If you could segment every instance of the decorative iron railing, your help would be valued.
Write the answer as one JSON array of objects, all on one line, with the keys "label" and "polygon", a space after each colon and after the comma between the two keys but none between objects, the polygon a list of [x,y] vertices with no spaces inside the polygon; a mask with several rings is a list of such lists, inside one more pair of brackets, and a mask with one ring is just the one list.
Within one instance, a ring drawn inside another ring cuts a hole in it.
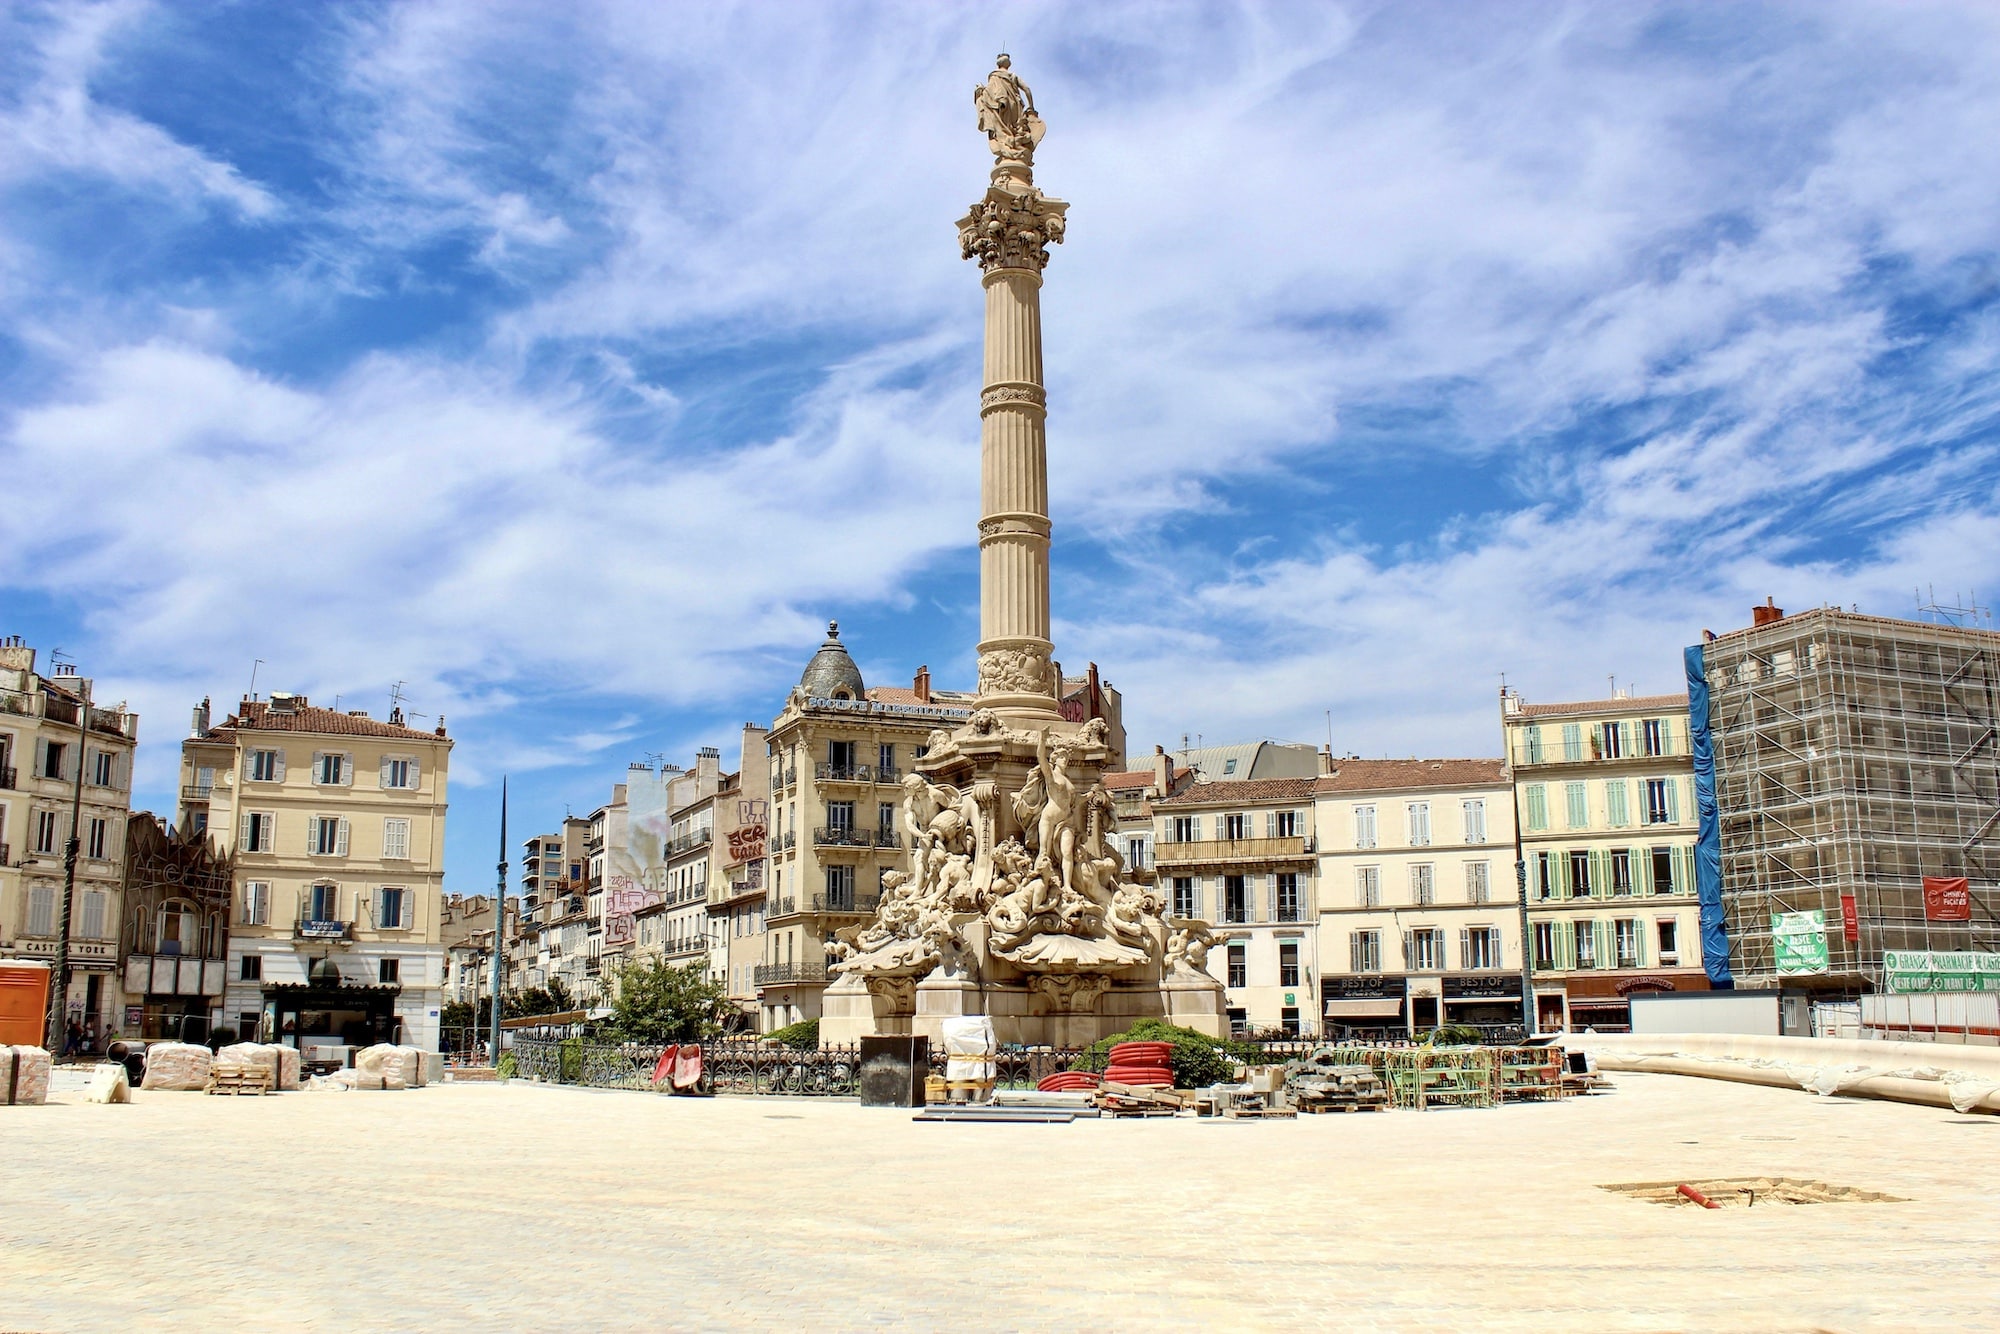
[{"label": "decorative iron railing", "polygon": [[[858,1096],[860,1064],[858,1046],[832,1046],[803,1050],[755,1040],[702,1042],[703,1074],[698,1092],[731,1095]],[[510,1043],[519,1076],[549,1083],[646,1090],[656,1088],[652,1077],[665,1048],[656,1044],[609,1043],[578,1039],[516,1037]],[[995,1060],[996,1084],[1006,1088],[1031,1088],[1048,1075],[1068,1068],[1082,1052],[1071,1048],[1004,1049]],[[930,1073],[944,1075],[947,1058],[941,1049],[931,1052]]]}]

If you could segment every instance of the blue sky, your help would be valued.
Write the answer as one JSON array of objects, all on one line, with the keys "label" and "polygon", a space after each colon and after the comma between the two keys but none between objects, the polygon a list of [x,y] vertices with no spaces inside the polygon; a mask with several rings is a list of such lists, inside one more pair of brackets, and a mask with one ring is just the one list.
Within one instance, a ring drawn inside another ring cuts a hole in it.
[{"label": "blue sky", "polygon": [[1499,674],[1536,699],[1678,687],[1677,649],[1764,599],[1908,615],[1916,588],[2000,590],[2000,10],[1990,5],[1083,5],[479,4],[16,4],[0,11],[0,626],[68,655],[143,712],[139,804],[170,808],[176,745],[194,701],[284,687],[382,713],[393,682],[455,734],[449,883],[477,890],[491,877],[498,776],[512,774],[517,832],[601,802],[628,761],[717,743],[733,765],[739,723],[769,719],[834,616],[872,682],[971,677],[980,287],[951,227],[987,174],[969,93],[1005,43],[1049,122],[1037,178],[1073,208],[1045,290],[1059,656],[1098,664],[1125,693],[1133,742],[1325,737],[1362,754],[1496,754]]}]

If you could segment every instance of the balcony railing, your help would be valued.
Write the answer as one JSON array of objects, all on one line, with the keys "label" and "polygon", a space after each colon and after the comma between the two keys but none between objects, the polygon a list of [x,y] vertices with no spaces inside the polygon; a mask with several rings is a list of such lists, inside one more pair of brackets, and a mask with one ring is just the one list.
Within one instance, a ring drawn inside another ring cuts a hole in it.
[{"label": "balcony railing", "polygon": [[877,765],[875,772],[875,781],[880,784],[893,785],[900,782],[902,770],[898,767],[889,765]]},{"label": "balcony railing", "polygon": [[815,779],[822,782],[845,782],[868,783],[874,782],[873,767],[868,765],[836,765],[828,763],[819,763],[814,766]]},{"label": "balcony railing", "polygon": [[0,789],[14,790],[17,785],[17,772],[14,767],[0,766]]},{"label": "balcony railing", "polygon": [[1296,905],[1288,906],[1281,904],[1277,911],[1277,921],[1281,923],[1297,923],[1305,920],[1302,909]]},{"label": "balcony railing", "polygon": [[12,865],[12,856],[11,847],[5,843],[0,843],[0,866],[7,866]]},{"label": "balcony railing", "polygon": [[829,895],[813,895],[810,900],[810,911],[822,913],[871,914],[879,907],[880,895],[835,894]]},{"label": "balcony railing", "polygon": [[1259,862],[1303,858],[1316,854],[1315,840],[1309,837],[1274,837],[1176,842],[1160,842],[1154,845],[1154,860],[1160,866],[1194,863]]},{"label": "balcony railing", "polygon": [[[213,789],[213,784],[193,784],[183,786],[181,790],[182,799],[191,801],[210,801]],[[11,786],[10,782],[4,786]]]},{"label": "balcony railing", "polygon": [[871,832],[864,828],[855,826],[816,827],[812,836],[816,846],[848,846],[865,847],[872,846],[874,841]]},{"label": "balcony railing", "polygon": [[824,962],[801,962],[797,963],[771,963],[755,965],[753,971],[753,983],[758,986],[806,982],[822,982],[826,980],[826,970]]},{"label": "balcony railing", "polygon": [[789,851],[796,845],[796,833],[792,831],[786,831],[781,834],[773,834],[769,840],[769,846],[772,851]]},{"label": "balcony railing", "polygon": [[583,960],[583,971],[586,976],[599,976],[602,972],[601,956],[590,955]]},{"label": "balcony railing", "polygon": [[1248,905],[1244,904],[1225,905],[1222,910],[1222,923],[1227,924],[1248,924],[1251,920]]},{"label": "balcony railing", "polygon": [[766,909],[766,919],[775,919],[791,915],[797,911],[797,902],[796,897],[772,897],[767,900]]},{"label": "balcony railing", "polygon": [[705,827],[676,837],[671,840],[668,846],[669,856],[707,845],[713,841],[713,827]]}]

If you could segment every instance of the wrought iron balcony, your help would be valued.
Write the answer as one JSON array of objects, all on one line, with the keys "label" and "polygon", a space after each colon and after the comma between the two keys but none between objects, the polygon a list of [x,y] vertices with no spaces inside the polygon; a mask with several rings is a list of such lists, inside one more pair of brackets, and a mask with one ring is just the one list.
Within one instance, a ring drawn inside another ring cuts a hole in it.
[{"label": "wrought iron balcony", "polygon": [[668,854],[673,855],[710,844],[713,840],[713,827],[704,827],[673,838],[668,845]]},{"label": "wrought iron balcony", "polygon": [[818,827],[814,831],[814,843],[819,846],[871,847],[877,845],[875,832],[859,826]]},{"label": "wrought iron balcony", "polygon": [[[181,790],[182,799],[191,801],[207,801],[211,799],[213,788],[212,784],[192,784],[183,786]],[[12,783],[0,784],[11,787]]]},{"label": "wrought iron balcony", "polygon": [[1225,905],[1222,910],[1222,923],[1227,924],[1247,924],[1252,920],[1247,903],[1235,905]]},{"label": "wrought iron balcony", "polygon": [[874,767],[869,765],[835,765],[828,763],[815,764],[814,773],[816,780],[823,782],[840,782],[871,783],[875,782]]},{"label": "wrought iron balcony", "polygon": [[824,982],[826,978],[826,968],[824,962],[801,962],[797,963],[771,963],[754,965],[753,981],[756,986],[778,985],[805,982]]},{"label": "wrought iron balcony", "polygon": [[898,766],[878,765],[875,771],[875,781],[880,784],[894,785],[900,782],[902,771]]},{"label": "wrought iron balcony", "polygon": [[809,911],[820,913],[833,913],[862,915],[874,913],[880,904],[880,895],[833,894],[811,896]]},{"label": "wrought iron balcony", "polygon": [[797,902],[796,897],[772,897],[767,900],[766,911],[766,919],[775,919],[791,915],[797,911]]},{"label": "wrought iron balcony", "polygon": [[0,866],[7,866],[12,864],[12,858],[11,847],[5,843],[0,843]]},{"label": "wrought iron balcony", "polygon": [[0,789],[6,789],[11,790],[17,787],[17,772],[14,767],[0,766]]}]

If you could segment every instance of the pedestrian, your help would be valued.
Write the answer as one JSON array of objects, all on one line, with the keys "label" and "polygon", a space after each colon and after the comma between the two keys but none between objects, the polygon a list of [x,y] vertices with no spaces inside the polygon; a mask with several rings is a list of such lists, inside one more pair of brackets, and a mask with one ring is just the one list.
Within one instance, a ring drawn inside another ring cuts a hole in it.
[{"label": "pedestrian", "polygon": [[83,1037],[81,1025],[77,1019],[71,1017],[67,1023],[62,1056],[67,1059],[81,1055]]}]

